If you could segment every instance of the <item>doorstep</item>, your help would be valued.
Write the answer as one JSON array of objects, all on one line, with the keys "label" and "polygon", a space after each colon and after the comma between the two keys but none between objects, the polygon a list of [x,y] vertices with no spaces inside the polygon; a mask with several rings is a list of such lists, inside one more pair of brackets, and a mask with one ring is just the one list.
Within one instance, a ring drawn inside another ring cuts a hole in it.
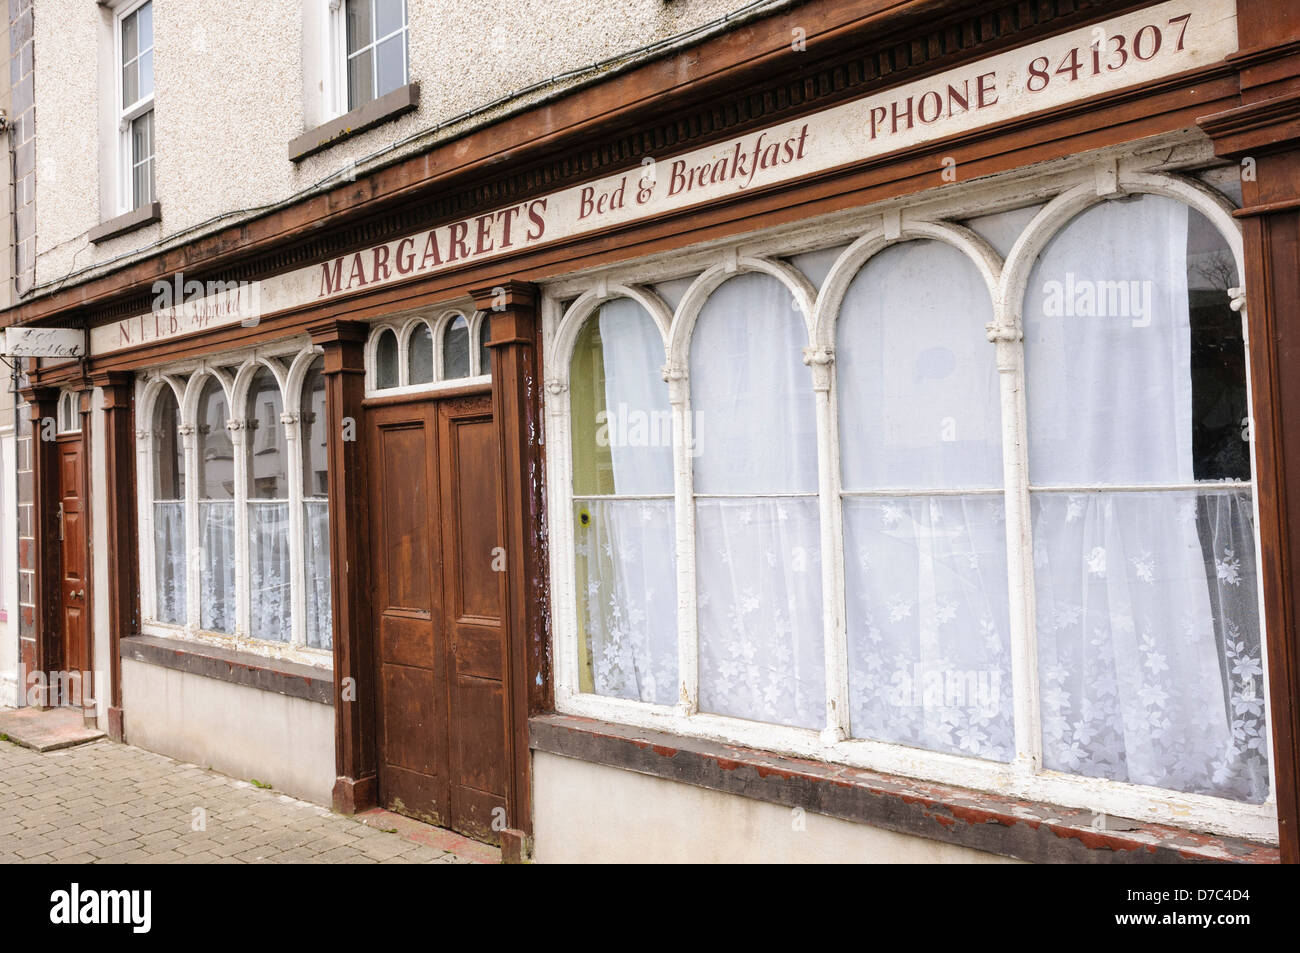
[{"label": "doorstep", "polygon": [[530,749],[811,812],[887,830],[1036,863],[1280,863],[1280,853],[1276,846],[1134,820],[1124,821],[1116,828],[1097,829],[1095,813],[967,789],[565,714],[545,714],[529,719]]},{"label": "doorstep", "polygon": [[104,737],[105,732],[96,728],[86,727],[83,709],[62,707],[43,709],[34,706],[18,709],[0,710],[0,740],[7,740],[18,745],[41,752],[51,751],[83,744]]}]

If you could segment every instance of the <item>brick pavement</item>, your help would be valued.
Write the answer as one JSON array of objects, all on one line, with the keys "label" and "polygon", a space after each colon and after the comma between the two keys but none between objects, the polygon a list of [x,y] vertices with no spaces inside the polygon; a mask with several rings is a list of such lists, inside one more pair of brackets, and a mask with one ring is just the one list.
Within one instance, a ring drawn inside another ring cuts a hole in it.
[{"label": "brick pavement", "polygon": [[[468,863],[490,861],[500,856],[495,850],[418,823],[377,812],[360,821],[296,799],[131,746],[102,740],[75,747],[41,753],[0,740],[0,863]],[[444,845],[464,845],[457,854]]]}]

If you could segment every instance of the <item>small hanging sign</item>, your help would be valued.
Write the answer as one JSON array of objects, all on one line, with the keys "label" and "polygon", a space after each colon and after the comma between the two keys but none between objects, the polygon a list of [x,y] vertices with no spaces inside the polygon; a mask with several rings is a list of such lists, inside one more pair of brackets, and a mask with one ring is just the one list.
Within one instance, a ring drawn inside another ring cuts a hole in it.
[{"label": "small hanging sign", "polygon": [[25,357],[80,358],[86,355],[86,334],[78,329],[35,327],[11,327],[5,329],[4,342],[4,354],[10,357]]}]

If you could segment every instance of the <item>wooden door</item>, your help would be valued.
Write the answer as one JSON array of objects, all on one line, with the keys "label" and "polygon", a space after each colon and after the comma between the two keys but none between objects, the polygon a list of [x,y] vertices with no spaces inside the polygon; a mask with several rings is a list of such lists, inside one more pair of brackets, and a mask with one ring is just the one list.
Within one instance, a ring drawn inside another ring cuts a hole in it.
[{"label": "wooden door", "polygon": [[508,767],[504,679],[506,670],[502,613],[505,580],[500,545],[499,485],[489,396],[379,406],[368,411],[371,521],[377,700],[376,718],[379,800],[387,808],[485,840],[497,841],[504,813]]},{"label": "wooden door", "polygon": [[[51,679],[51,684],[62,686],[62,695],[53,702],[60,705],[81,705],[83,700],[93,698],[93,685],[81,681],[90,677],[89,617],[87,595],[88,589],[88,535],[86,523],[84,445],[81,434],[58,437],[58,485],[60,567],[61,669],[69,673],[87,673],[77,676]],[[81,697],[72,697],[68,691],[79,686]]]}]

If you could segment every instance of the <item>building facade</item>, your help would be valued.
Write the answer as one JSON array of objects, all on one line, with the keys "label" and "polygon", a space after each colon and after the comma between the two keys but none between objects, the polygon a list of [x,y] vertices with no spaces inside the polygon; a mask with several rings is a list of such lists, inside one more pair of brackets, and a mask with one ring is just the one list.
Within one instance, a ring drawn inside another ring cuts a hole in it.
[{"label": "building facade", "polygon": [[1300,217],[1300,13],[1282,0],[627,2],[596,12],[581,4],[455,4],[424,0],[60,3],[11,3],[11,338],[61,328],[79,356],[17,356],[18,407],[3,479],[16,605],[0,661],[13,704],[76,705],[114,737],[352,812],[379,804],[542,860],[1296,861],[1298,653],[1289,482]]}]

